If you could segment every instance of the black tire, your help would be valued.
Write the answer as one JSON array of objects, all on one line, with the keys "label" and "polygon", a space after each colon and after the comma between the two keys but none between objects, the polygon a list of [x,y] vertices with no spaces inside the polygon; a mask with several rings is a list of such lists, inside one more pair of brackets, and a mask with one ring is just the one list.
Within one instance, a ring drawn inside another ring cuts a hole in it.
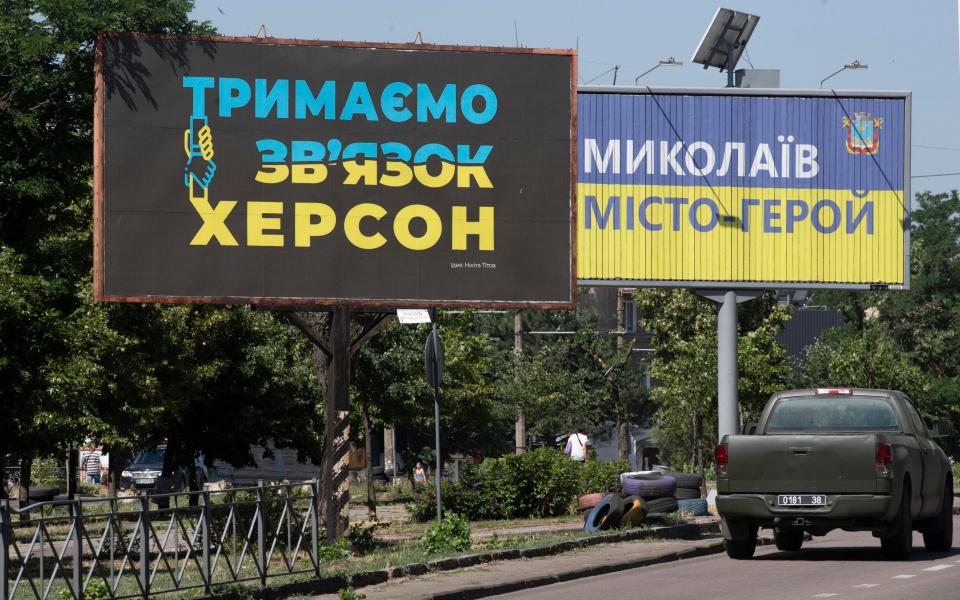
[{"label": "black tire", "polygon": [[603,520],[600,530],[614,529],[619,528],[626,507],[623,497],[617,494],[611,494],[609,504],[610,508]]},{"label": "black tire", "polygon": [[702,479],[700,474],[669,472],[664,475],[673,477],[676,480],[678,488],[699,489],[702,483]]},{"label": "black tire", "polygon": [[676,498],[672,497],[661,498],[646,500],[648,515],[673,513],[678,511],[679,507]]},{"label": "black tire", "polygon": [[755,535],[753,537],[742,540],[725,540],[725,549],[729,558],[739,560],[745,560],[753,558],[757,543],[757,539]]},{"label": "black tire", "polygon": [[701,497],[701,492],[700,488],[694,489],[682,487],[678,487],[675,492],[674,496],[679,500],[700,499]]},{"label": "black tire", "polygon": [[911,490],[909,485],[904,485],[901,504],[889,535],[881,538],[881,549],[884,557],[889,560],[908,560],[911,553],[912,547],[912,537],[913,531],[911,509]]},{"label": "black tire", "polygon": [[802,529],[788,528],[775,530],[774,535],[774,539],[777,549],[783,551],[799,551],[802,546],[804,538],[804,533]]},{"label": "black tire", "polygon": [[594,533],[598,531],[610,529],[612,527],[619,527],[620,521],[623,516],[625,505],[622,497],[617,494],[608,494],[586,514],[584,528],[589,533]]},{"label": "black tire", "polygon": [[953,535],[953,487],[952,480],[948,478],[945,487],[941,510],[937,516],[929,522],[923,532],[924,544],[927,550],[938,552],[948,552],[952,549]]},{"label": "black tire", "polygon": [[29,490],[29,499],[37,502],[52,501],[60,492],[59,488],[53,487],[31,487]]}]

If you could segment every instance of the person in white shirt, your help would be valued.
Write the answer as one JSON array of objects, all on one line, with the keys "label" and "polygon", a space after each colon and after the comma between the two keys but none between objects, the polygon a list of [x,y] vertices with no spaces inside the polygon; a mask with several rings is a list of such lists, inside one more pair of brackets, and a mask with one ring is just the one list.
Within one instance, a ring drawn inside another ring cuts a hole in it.
[{"label": "person in white shirt", "polygon": [[587,459],[589,451],[589,439],[585,434],[579,433],[573,433],[568,437],[565,449],[565,453],[578,462],[583,462]]}]

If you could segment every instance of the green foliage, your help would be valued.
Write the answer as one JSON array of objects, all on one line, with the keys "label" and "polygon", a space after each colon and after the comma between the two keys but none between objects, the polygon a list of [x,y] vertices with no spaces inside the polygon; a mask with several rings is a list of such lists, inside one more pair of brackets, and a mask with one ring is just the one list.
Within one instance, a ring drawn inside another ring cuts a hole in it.
[{"label": "green foliage", "polygon": [[33,459],[31,466],[31,485],[37,487],[57,487],[64,488],[66,479],[64,469],[58,460],[51,458]]},{"label": "green foliage", "polygon": [[[110,596],[107,585],[103,581],[91,580],[83,594],[82,600],[100,600]],[[58,596],[59,600],[74,600],[73,592],[68,588],[60,590]]]},{"label": "green foliage", "polygon": [[366,598],[365,594],[355,591],[353,587],[349,586],[338,591],[338,596],[339,600],[362,600]]},{"label": "green foliage", "polygon": [[388,524],[375,521],[364,523],[358,523],[351,525],[348,534],[348,539],[354,552],[362,555],[370,553],[377,548],[378,544],[375,534],[377,529],[388,526]]},{"label": "green foliage", "polygon": [[822,385],[843,386],[865,388],[898,389],[912,396],[922,394],[927,382],[920,367],[914,364],[881,323],[872,323],[861,329],[850,326],[835,329],[826,333],[817,343],[807,349],[803,360],[802,369],[796,380],[797,387],[816,387]]},{"label": "green foliage", "polygon": [[[134,31],[183,34],[211,32],[210,26],[187,17],[194,4],[186,0],[113,0],[109,2],[62,2],[54,0],[6,0],[0,13],[0,62],[5,66],[0,81],[0,269],[0,405],[18,408],[0,420],[0,452],[34,456],[62,451],[67,441],[79,441],[88,433],[87,414],[108,371],[102,361],[104,352],[121,351],[125,339],[108,325],[108,310],[91,302],[92,196],[91,192],[94,41],[98,31]],[[126,399],[108,398],[115,415],[128,414]],[[150,386],[147,378],[139,379],[144,386]]]},{"label": "green foliage", "polygon": [[466,519],[450,511],[445,515],[442,521],[433,524],[424,531],[423,544],[424,550],[431,554],[455,552],[461,552],[469,549],[471,544],[469,523]]},{"label": "green foliage", "polygon": [[341,538],[331,545],[327,544],[321,544],[318,548],[318,557],[321,562],[332,562],[346,559],[351,557],[350,541],[346,538]]},{"label": "green foliage", "polygon": [[[717,366],[716,305],[686,290],[647,289],[637,292],[636,298],[645,328],[651,331],[654,349],[651,375],[661,383],[651,393],[658,407],[656,438],[674,466],[694,464],[698,445],[704,457],[710,457],[716,429],[716,372]],[[790,311],[767,296],[740,305],[738,354],[739,366],[739,398],[745,421],[757,417],[770,393],[782,389],[789,369],[784,349],[775,339]],[[699,440],[694,433],[699,428]]]},{"label": "green foliage", "polygon": [[[847,325],[829,334],[809,350],[801,364],[795,385],[812,386],[843,385],[900,389],[912,397],[922,412],[934,418],[952,420],[955,427],[960,426],[960,274],[960,197],[954,192],[948,194],[921,193],[916,196],[911,217],[911,288],[905,291],[877,292],[819,292],[812,300],[843,312]],[[960,435],[937,440],[954,457],[960,456]]]},{"label": "green foliage", "polygon": [[590,460],[583,464],[581,471],[581,485],[580,494],[607,492],[619,492],[622,488],[620,478],[621,474],[632,470],[629,462],[624,460],[608,461]]},{"label": "green foliage", "polygon": [[[411,466],[418,460],[426,464],[433,464],[434,426],[434,397],[432,387],[427,385],[423,370],[423,348],[430,326],[412,326],[393,323],[382,330],[364,346],[356,356],[352,368],[352,393],[359,402],[368,404],[373,426],[394,426],[403,445],[397,449],[406,464]],[[498,358],[488,334],[473,330],[471,314],[446,314],[441,310],[439,331],[445,351],[446,368],[441,393],[441,447],[444,453],[498,454],[506,450],[512,416],[504,413],[495,398],[492,385],[499,367]],[[351,431],[363,431],[363,426],[356,422]]]},{"label": "green foliage", "polygon": [[[550,517],[569,513],[581,487],[581,465],[557,449],[542,448],[523,454],[510,454],[498,459],[487,459],[477,467],[466,466],[462,469],[458,483],[442,482],[441,491],[444,512],[455,512],[472,520]],[[424,492],[410,509],[413,520],[428,521],[436,515],[435,493],[431,490]]]},{"label": "green foliage", "polygon": [[253,590],[249,587],[240,583],[223,583],[212,586],[211,591],[213,595],[224,595],[229,596],[236,600],[254,600]]},{"label": "green foliage", "polygon": [[[648,396],[640,382],[644,369],[630,363],[631,347],[617,350],[614,337],[597,329],[594,316],[583,313],[571,313],[570,323],[565,324],[574,335],[546,336],[524,351],[518,362],[511,360],[501,374],[498,393],[506,403],[524,409],[528,433],[548,440],[573,431],[590,431],[598,429],[608,420],[620,423],[645,417],[648,411]],[[536,315],[528,312],[524,316],[533,321]]]}]

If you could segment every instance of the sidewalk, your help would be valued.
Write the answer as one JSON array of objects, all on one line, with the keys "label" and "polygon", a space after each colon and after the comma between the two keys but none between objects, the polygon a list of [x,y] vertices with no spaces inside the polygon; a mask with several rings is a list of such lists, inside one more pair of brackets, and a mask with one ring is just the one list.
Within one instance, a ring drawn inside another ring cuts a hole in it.
[{"label": "sidewalk", "polygon": [[[407,599],[430,599],[477,598],[622,570],[721,552],[723,543],[718,535],[712,534],[697,540],[663,540],[635,541],[600,545],[548,557],[492,562],[453,571],[426,574],[418,577],[393,579],[388,582],[358,589],[368,600]],[[335,595],[314,596],[315,600],[335,600]]]}]

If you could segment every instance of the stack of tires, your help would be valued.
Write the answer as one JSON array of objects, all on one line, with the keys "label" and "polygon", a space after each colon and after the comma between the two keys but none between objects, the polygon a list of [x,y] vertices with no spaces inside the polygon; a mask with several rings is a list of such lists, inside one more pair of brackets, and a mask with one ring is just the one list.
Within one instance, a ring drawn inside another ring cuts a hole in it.
[{"label": "stack of tires", "polygon": [[707,501],[702,498],[701,485],[702,487],[702,478],[700,474],[678,473],[669,473],[668,475],[674,478],[677,484],[675,495],[677,502],[679,512],[689,516],[704,516],[708,515],[708,510]]},{"label": "stack of tires", "polygon": [[659,473],[631,473],[625,475],[622,480],[624,494],[637,496],[645,500],[649,515],[661,515],[678,511],[678,504],[675,495],[677,488],[677,481],[675,477]]},{"label": "stack of tires", "polygon": [[587,532],[594,532],[625,527],[637,526],[643,523],[648,513],[646,502],[640,497],[633,495],[626,496],[619,493],[597,493],[581,496],[578,504],[579,510],[585,514],[584,527]]}]

